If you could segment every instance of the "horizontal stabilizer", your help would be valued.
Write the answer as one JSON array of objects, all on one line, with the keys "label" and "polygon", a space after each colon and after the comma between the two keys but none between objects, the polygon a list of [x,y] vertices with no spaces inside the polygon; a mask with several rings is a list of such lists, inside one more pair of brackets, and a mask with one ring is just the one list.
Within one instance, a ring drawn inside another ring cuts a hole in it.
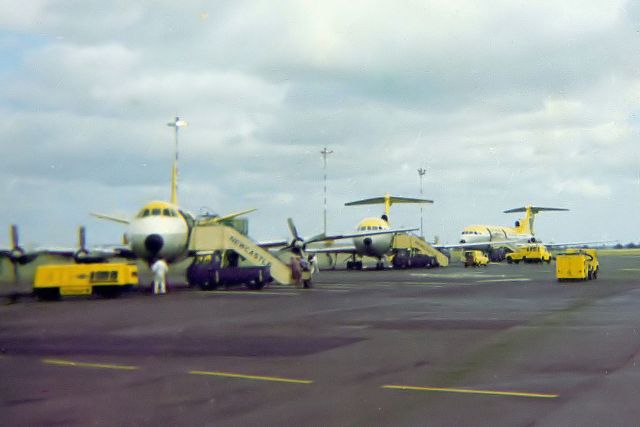
[{"label": "horizontal stabilizer", "polygon": [[128,219],[112,215],[103,214],[99,213],[91,213],[91,215],[97,218],[111,221],[124,224],[129,224],[130,220]]},{"label": "horizontal stabilizer", "polygon": [[345,203],[345,206],[363,205],[376,204],[385,204],[388,200],[391,204],[400,203],[433,203],[433,200],[401,197],[393,196],[387,197],[378,197],[366,199]]},{"label": "horizontal stabilizer", "polygon": [[504,213],[508,213],[525,212],[529,209],[531,210],[531,213],[536,214],[540,212],[547,211],[567,211],[570,209],[562,208],[545,207],[529,206],[524,206],[526,207],[515,208],[503,211]]}]

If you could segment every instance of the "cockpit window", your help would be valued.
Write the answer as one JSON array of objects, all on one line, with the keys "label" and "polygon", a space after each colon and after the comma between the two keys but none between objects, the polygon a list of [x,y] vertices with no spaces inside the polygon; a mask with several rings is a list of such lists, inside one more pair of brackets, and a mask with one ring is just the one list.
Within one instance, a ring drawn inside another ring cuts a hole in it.
[{"label": "cockpit window", "polygon": [[146,217],[150,215],[150,213],[149,209],[142,209],[137,216],[139,218]]},{"label": "cockpit window", "polygon": [[161,209],[159,208],[156,208],[152,209],[152,215],[155,216],[160,216],[161,214]]},{"label": "cockpit window", "polygon": [[162,210],[162,216],[166,216],[168,217],[172,216],[171,213],[170,209],[166,208]]}]

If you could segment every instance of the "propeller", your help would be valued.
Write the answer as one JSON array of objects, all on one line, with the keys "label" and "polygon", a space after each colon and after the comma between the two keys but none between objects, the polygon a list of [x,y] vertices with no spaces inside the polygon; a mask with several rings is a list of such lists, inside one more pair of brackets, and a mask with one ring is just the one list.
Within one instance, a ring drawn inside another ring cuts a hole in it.
[{"label": "propeller", "polygon": [[91,255],[86,245],[86,227],[81,225],[78,229],[78,250],[74,253],[73,258],[76,263],[94,263],[105,262],[107,258],[103,255]]},{"label": "propeller", "polygon": [[10,241],[11,247],[9,251],[6,255],[9,259],[12,265],[15,283],[19,283],[19,265],[24,265],[34,260],[38,255],[37,253],[27,254],[26,253],[19,243],[19,233],[17,225],[11,223],[10,228]]},{"label": "propeller", "polygon": [[321,233],[312,237],[308,239],[301,237],[294,222],[292,218],[288,218],[287,222],[291,233],[293,238],[290,244],[283,249],[291,249],[295,248],[299,250],[304,250],[307,244],[325,239],[325,234]]}]

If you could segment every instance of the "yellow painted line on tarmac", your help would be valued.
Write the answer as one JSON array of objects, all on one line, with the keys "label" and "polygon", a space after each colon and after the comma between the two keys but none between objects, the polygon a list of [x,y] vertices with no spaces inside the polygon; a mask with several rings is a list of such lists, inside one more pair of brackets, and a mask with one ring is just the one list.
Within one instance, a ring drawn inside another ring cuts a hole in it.
[{"label": "yellow painted line on tarmac", "polygon": [[42,363],[51,365],[62,366],[82,367],[97,368],[105,369],[126,370],[135,370],[140,369],[136,366],[118,365],[108,364],[94,363],[78,362],[56,359],[42,359]]},{"label": "yellow painted line on tarmac", "polygon": [[403,390],[420,391],[441,392],[456,393],[485,395],[506,396],[519,397],[542,398],[556,398],[560,396],[556,394],[533,393],[525,392],[506,391],[486,390],[451,388],[423,387],[396,385],[385,385],[381,388],[388,389]]},{"label": "yellow painted line on tarmac", "polygon": [[253,380],[262,381],[279,382],[301,384],[311,384],[314,382],[311,380],[295,379],[290,378],[276,377],[265,376],[249,375],[232,373],[222,372],[198,371],[190,371],[187,373],[194,375],[212,376]]}]

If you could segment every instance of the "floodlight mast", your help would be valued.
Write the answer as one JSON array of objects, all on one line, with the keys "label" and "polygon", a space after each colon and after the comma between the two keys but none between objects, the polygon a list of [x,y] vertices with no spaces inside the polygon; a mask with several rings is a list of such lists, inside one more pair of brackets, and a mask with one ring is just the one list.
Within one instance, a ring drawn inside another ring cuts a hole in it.
[{"label": "floodlight mast", "polygon": [[[418,168],[417,171],[419,176],[420,182],[420,195],[422,199],[423,191],[423,178],[427,171],[426,168]],[[420,229],[421,237],[423,237],[424,239],[423,222],[423,208],[421,203],[420,208]]]},{"label": "floodlight mast", "polygon": [[180,127],[187,127],[187,122],[183,120],[176,116],[174,121],[167,123],[167,126],[174,127],[175,131],[175,152],[174,163],[172,173],[171,200],[171,204],[177,204],[178,170],[178,152],[179,130]]},{"label": "floodlight mast", "polygon": [[324,204],[323,225],[323,229],[325,236],[327,231],[327,156],[333,153],[333,150],[328,150],[325,146],[321,152],[323,159],[324,185]]}]

